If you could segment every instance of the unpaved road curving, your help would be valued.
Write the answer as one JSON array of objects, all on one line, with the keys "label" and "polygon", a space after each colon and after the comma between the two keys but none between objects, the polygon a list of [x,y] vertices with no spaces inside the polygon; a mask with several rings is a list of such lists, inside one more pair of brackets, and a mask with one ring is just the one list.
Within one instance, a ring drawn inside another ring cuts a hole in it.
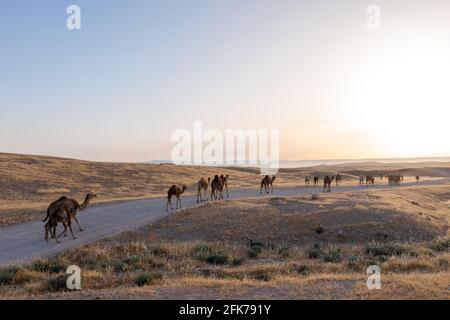
[{"label": "unpaved road curving", "polygon": [[[85,231],[80,233],[75,223],[72,224],[74,232],[78,239],[73,240],[68,231],[68,237],[60,237],[61,243],[57,244],[53,238],[47,244],[44,240],[44,223],[37,221],[16,225],[0,229],[0,265],[27,262],[33,259],[55,255],[66,250],[99,240],[155,221],[169,214],[165,210],[166,199],[160,199],[139,200],[91,207],[80,213],[79,218],[81,224]],[[273,196],[293,196],[308,193],[321,193],[322,188],[304,187],[275,189]],[[239,199],[260,196],[258,190],[235,190],[230,192],[230,199]],[[450,183],[450,179],[428,180],[418,183],[405,183],[401,186],[423,185],[440,185]],[[367,189],[359,186],[333,187],[332,193],[346,192]],[[182,198],[183,208],[196,206],[196,196],[190,196]],[[375,185],[372,189],[391,188],[385,185]],[[60,225],[57,230],[63,230]]]}]

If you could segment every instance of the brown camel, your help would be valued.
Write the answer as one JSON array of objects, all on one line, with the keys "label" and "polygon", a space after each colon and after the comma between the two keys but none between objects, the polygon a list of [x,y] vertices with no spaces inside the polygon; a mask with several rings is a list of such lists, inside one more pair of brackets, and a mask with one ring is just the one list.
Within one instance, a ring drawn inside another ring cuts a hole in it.
[{"label": "brown camel", "polygon": [[319,186],[319,181],[320,177],[319,176],[315,176],[313,182],[314,182],[314,186]]},{"label": "brown camel", "polygon": [[[50,205],[47,210],[47,215],[43,221],[44,222],[48,220],[52,215],[55,212],[61,208],[66,212],[70,220],[73,219],[75,220],[80,230],[80,232],[84,231],[81,226],[76,216],[78,212],[83,210],[87,208],[89,204],[92,199],[98,196],[92,193],[88,193],[85,198],[84,202],[81,204],[77,201],[73,199],[70,199],[64,196],[59,199],[51,204]],[[64,234],[66,235],[66,231]],[[53,233],[52,236],[53,238]]]},{"label": "brown camel", "polygon": [[228,181],[229,175],[227,174],[226,176],[222,175],[220,176],[221,182],[221,193],[225,187],[225,189],[227,194],[227,198],[229,197],[228,188]]},{"label": "brown camel", "polygon": [[222,192],[223,188],[223,180],[217,175],[216,174],[214,178],[211,182],[211,201],[213,200],[213,196],[214,196],[214,200],[221,199],[223,198]]},{"label": "brown camel", "polygon": [[[74,235],[73,231],[71,227],[71,222],[70,215],[61,207],[51,211],[48,221],[45,225],[45,240],[48,244],[48,236],[49,230],[52,238],[55,238],[56,242],[59,243],[58,237],[67,232],[67,227],[69,228],[73,239],[78,239]],[[56,234],[56,228],[58,223],[62,223],[64,227],[64,231],[58,236]]]},{"label": "brown camel", "polygon": [[[211,180],[210,176],[206,181],[203,177],[197,182],[197,191],[198,189],[197,198],[197,203],[205,201],[207,201],[207,190]],[[203,200],[202,193],[203,191],[206,195],[206,198],[204,199]]]},{"label": "brown camel", "polygon": [[274,182],[276,178],[275,176],[271,176],[267,175],[262,179],[261,184],[260,193],[261,195],[263,186],[267,194],[269,193],[271,186],[271,193],[273,193],[273,182]]},{"label": "brown camel", "polygon": [[176,196],[177,200],[176,201],[176,209],[178,209],[178,203],[180,208],[181,208],[181,199],[180,197],[188,187],[184,186],[181,188],[175,185],[173,185],[169,188],[168,193],[168,198],[167,202],[166,211],[168,211],[169,203],[172,211],[173,210],[172,203],[171,205],[171,200],[172,196]]},{"label": "brown camel", "polygon": [[366,187],[370,186],[368,185],[374,186],[375,182],[375,178],[373,176],[369,175],[367,175],[365,181],[366,179]]},{"label": "brown camel", "polygon": [[330,192],[331,190],[331,184],[335,178],[333,175],[331,178],[327,175],[324,179],[324,192]]},{"label": "brown camel", "polygon": [[360,176],[359,179],[359,184],[362,185],[364,184],[365,178],[364,176]]},{"label": "brown camel", "polygon": [[310,176],[306,176],[305,179],[305,186],[310,184],[311,177]]},{"label": "brown camel", "polygon": [[339,174],[337,174],[335,180],[336,178],[336,186],[342,185],[342,176]]},{"label": "brown camel", "polygon": [[418,182],[420,181],[420,177],[418,176],[415,177],[417,183]]}]

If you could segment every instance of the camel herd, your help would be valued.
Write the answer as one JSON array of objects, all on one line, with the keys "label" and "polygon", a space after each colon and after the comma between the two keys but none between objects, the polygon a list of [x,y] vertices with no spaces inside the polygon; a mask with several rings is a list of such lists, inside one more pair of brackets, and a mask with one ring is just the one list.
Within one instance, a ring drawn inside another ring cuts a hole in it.
[{"label": "camel herd", "polygon": [[[46,222],[45,227],[45,239],[48,243],[48,233],[59,243],[58,238],[62,235],[67,236],[67,229],[69,229],[73,238],[76,239],[71,226],[71,221],[75,220],[81,233],[83,230],[76,216],[78,212],[87,208],[91,200],[98,196],[92,193],[88,193],[85,198],[84,203],[80,203],[73,199],[70,199],[64,196],[49,205],[46,216],[43,222]],[[229,197],[228,187],[229,175],[218,175],[216,174],[212,180],[209,176],[206,180],[203,176],[196,184],[197,192],[197,203],[212,200],[210,201],[224,199],[224,192],[226,192],[226,197]],[[187,190],[187,186],[182,186],[172,185],[167,192],[166,212],[170,207],[173,211],[172,202],[172,198],[176,197],[176,209],[181,208],[181,196]],[[323,192],[330,192],[334,180],[336,186],[342,185],[342,175],[331,176],[327,175],[323,179]],[[273,186],[276,176],[265,175],[261,180],[260,189],[260,194],[263,194],[263,187],[266,194],[273,193]],[[380,180],[387,178],[389,185],[399,185],[405,178],[400,175],[381,175]],[[359,185],[365,185],[367,187],[375,185],[375,177],[371,175],[359,176]],[[304,178],[305,186],[310,186],[311,180],[316,187],[319,187],[320,176],[307,176]],[[56,228],[59,222],[65,228],[61,234],[56,235]],[[417,183],[420,179],[419,176],[414,177]],[[208,196],[208,189],[210,189],[210,193]]]}]

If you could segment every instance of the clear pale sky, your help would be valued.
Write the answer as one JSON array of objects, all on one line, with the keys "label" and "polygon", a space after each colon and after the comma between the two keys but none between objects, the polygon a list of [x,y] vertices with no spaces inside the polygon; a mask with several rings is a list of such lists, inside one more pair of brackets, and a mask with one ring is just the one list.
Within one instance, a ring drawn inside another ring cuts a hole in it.
[{"label": "clear pale sky", "polygon": [[[170,158],[171,134],[177,128],[192,129],[193,121],[202,120],[206,128],[271,128],[280,129],[282,159],[316,159],[450,156],[450,4],[449,0],[341,0],[337,1],[239,0],[132,0],[50,0],[44,1],[2,0],[0,14],[0,152],[52,155],[104,161],[139,161]],[[66,7],[74,3],[81,7],[82,30],[70,31],[66,28]],[[381,31],[368,30],[366,8],[374,3],[381,8]]]}]

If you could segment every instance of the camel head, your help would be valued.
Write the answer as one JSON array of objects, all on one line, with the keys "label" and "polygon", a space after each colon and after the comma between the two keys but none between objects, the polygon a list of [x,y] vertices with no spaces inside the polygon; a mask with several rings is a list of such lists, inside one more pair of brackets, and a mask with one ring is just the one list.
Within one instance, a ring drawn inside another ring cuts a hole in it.
[{"label": "camel head", "polygon": [[276,176],[273,176],[272,179],[272,183],[276,178]]},{"label": "camel head", "polygon": [[89,204],[91,200],[92,199],[97,197],[97,195],[92,193],[88,193],[85,198],[84,202],[81,205],[79,209],[80,210],[84,210]]},{"label": "camel head", "polygon": [[210,184],[211,178],[209,176],[207,180],[208,182],[208,184]]},{"label": "camel head", "polygon": [[184,186],[182,188],[181,194],[185,193],[184,192],[187,188],[188,187]]},{"label": "camel head", "polygon": [[88,193],[86,196],[86,200],[90,200],[97,197],[97,195],[92,193]]}]

